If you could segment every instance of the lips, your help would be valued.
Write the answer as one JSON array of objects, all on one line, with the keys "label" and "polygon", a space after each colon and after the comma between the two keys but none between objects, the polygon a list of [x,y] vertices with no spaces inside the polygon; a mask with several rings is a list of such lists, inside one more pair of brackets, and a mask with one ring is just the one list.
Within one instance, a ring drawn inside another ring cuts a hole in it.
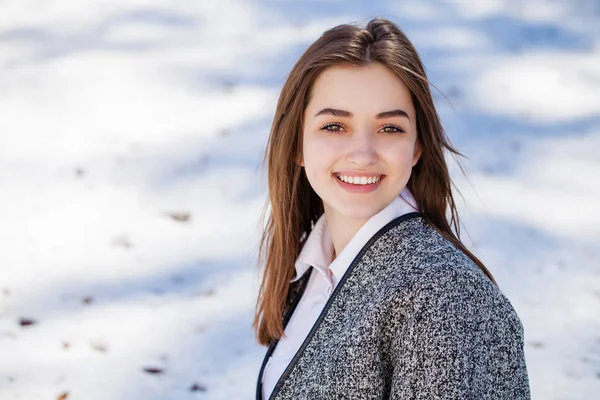
[{"label": "lips", "polygon": [[[343,189],[349,192],[354,193],[369,193],[374,191],[378,188],[385,177],[385,175],[379,175],[379,176],[380,178],[374,182],[365,184],[359,183],[356,184],[343,181],[338,174],[333,174],[338,185]],[[371,178],[376,178],[378,175],[374,174],[370,174],[368,175],[364,174],[360,178],[362,182]],[[355,174],[350,176],[354,179],[359,177]],[[349,176],[347,175],[339,174],[342,176]]]},{"label": "lips", "polygon": [[353,176],[349,175],[335,174],[336,177],[342,181],[348,183],[358,185],[363,185],[372,184],[378,182],[382,177],[382,175],[370,176]]}]

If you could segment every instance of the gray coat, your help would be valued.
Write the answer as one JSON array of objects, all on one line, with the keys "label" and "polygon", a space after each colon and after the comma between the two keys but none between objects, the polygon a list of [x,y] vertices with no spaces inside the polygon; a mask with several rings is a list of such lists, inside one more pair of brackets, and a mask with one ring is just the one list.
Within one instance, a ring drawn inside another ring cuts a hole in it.
[{"label": "gray coat", "polygon": [[[409,213],[391,221],[369,240],[346,271],[305,340],[277,383],[269,399],[283,400],[320,399],[403,399],[493,399],[512,400],[531,399],[524,353],[522,323],[509,301],[472,260],[426,223],[418,213]],[[283,322],[285,327],[304,290],[310,274],[315,268],[310,268],[301,279],[292,284],[284,313]],[[261,383],[264,367],[276,345],[275,340],[269,347],[259,373],[256,396],[262,400]]]}]

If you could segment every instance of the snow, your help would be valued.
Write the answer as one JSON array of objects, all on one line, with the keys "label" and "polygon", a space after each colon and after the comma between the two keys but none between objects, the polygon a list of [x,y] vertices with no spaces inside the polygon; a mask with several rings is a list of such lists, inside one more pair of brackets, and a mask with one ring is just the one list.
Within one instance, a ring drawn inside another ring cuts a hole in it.
[{"label": "snow", "polygon": [[[251,325],[260,273],[255,263],[267,177],[260,167],[278,91],[297,57],[322,31],[337,24],[384,16],[397,21],[420,50],[432,82],[446,97],[434,89],[439,111],[452,142],[468,159],[462,160],[467,178],[450,157],[452,176],[463,197],[457,196],[463,223],[462,238],[491,270],[523,321],[533,399],[592,399],[600,394],[600,135],[600,4],[594,0],[468,1],[328,1],[300,3],[274,0],[201,2],[167,0],[79,1],[3,0],[0,9],[0,399],[53,399],[66,392],[68,399],[252,399],[264,348],[255,343]],[[21,327],[21,318],[35,322]],[[162,373],[144,372],[153,367]]]}]

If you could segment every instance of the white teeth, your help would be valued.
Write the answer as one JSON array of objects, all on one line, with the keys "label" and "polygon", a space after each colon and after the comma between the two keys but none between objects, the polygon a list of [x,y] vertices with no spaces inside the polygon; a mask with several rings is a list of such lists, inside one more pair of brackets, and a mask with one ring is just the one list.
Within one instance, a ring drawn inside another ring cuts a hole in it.
[{"label": "white teeth", "polygon": [[339,178],[343,181],[347,183],[350,183],[360,185],[372,184],[378,182],[381,178],[381,176],[373,177],[358,177],[344,176],[338,175]]}]

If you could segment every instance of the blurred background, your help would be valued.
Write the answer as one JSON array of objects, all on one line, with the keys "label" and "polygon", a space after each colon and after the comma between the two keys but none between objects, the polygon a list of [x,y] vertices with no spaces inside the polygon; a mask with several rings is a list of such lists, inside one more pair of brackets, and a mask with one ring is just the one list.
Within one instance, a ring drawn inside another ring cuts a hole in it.
[{"label": "blurred background", "polygon": [[533,399],[600,399],[600,0],[465,0],[337,1],[231,0],[209,1],[155,0],[0,0],[0,399],[38,399],[253,399],[259,367],[266,349],[257,345],[250,327],[260,274],[255,262],[267,181],[261,163],[278,92],[298,56],[325,30],[338,24],[386,16],[399,24],[419,50],[434,86],[438,109],[452,142],[468,158],[461,161],[467,177],[449,157],[463,221],[462,239],[488,267],[522,319]]}]

